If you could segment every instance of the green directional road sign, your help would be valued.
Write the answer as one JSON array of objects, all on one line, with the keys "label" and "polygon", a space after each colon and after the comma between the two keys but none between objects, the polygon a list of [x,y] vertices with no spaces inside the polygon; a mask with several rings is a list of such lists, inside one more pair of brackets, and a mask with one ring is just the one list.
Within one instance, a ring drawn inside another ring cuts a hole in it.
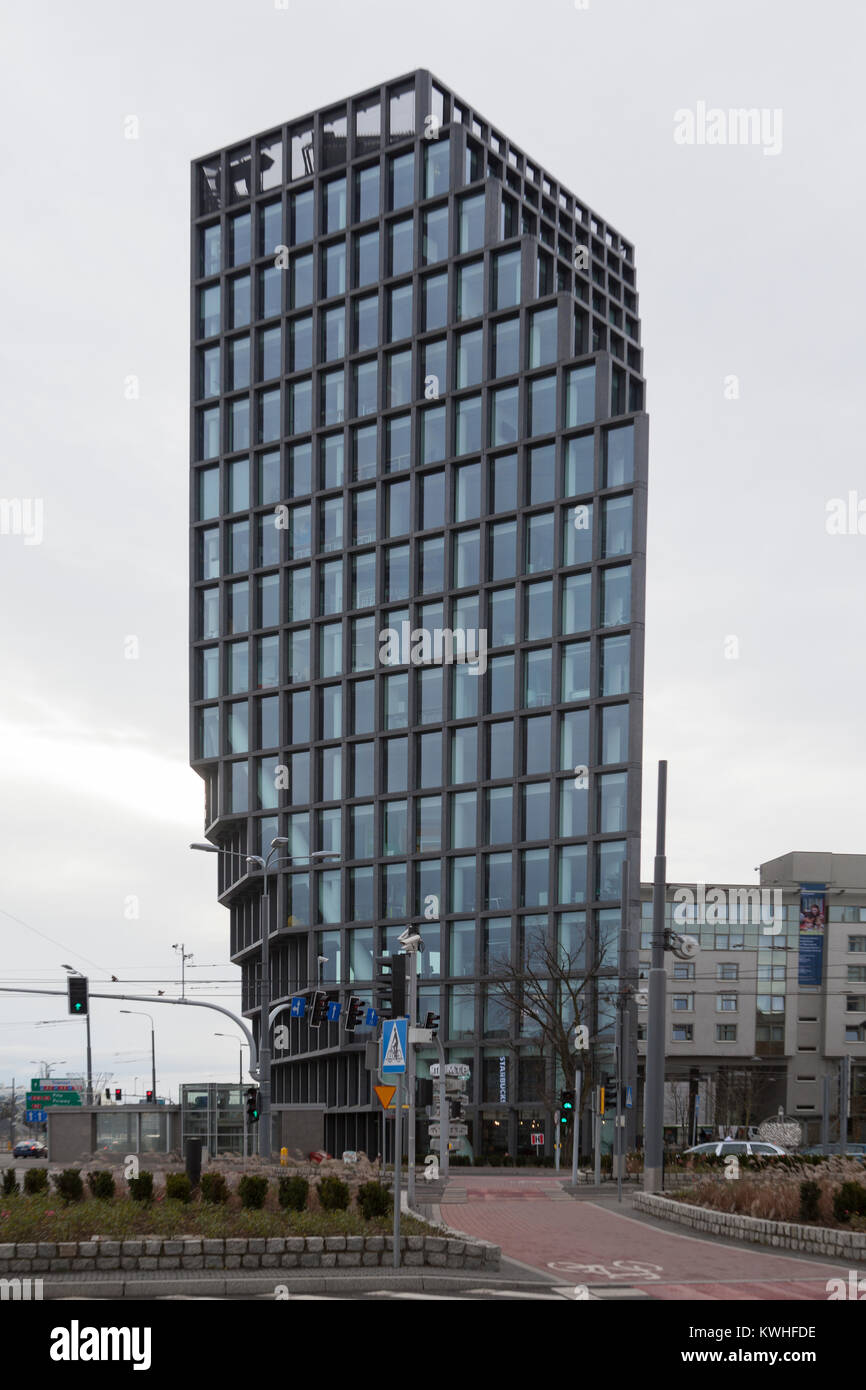
[{"label": "green directional road sign", "polygon": [[42,1109],[60,1106],[66,1107],[81,1106],[82,1102],[80,1093],[72,1091],[52,1091],[48,1092],[28,1092],[26,1102],[27,1109]]}]

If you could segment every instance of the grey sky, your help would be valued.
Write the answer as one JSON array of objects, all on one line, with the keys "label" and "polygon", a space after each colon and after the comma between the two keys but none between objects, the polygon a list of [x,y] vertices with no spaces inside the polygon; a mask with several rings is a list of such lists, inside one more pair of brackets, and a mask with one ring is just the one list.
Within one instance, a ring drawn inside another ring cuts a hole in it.
[{"label": "grey sky", "polygon": [[[176,979],[174,941],[195,952],[192,980],[230,979],[227,915],[214,902],[214,862],[185,848],[202,830],[203,795],[187,764],[188,191],[190,159],[421,65],[429,67],[635,244],[651,425],[644,876],[651,872],[656,759],[670,759],[669,877],[751,881],[754,864],[794,848],[858,852],[864,836],[855,775],[863,760],[863,536],[826,534],[826,501],[866,487],[855,417],[862,401],[863,337],[859,261],[864,235],[863,13],[853,4],[620,0],[441,3],[239,0],[43,4],[6,7],[2,104],[4,219],[2,366],[4,457],[0,497],[44,500],[44,543],[0,534],[2,611],[0,907],[64,944],[57,948],[1,916],[3,977],[59,984],[61,960],[123,977]],[[34,1073],[30,1058],[81,1060],[79,1023],[34,1029],[23,1021],[62,1017],[60,1006],[4,999],[0,1007],[0,1082]],[[677,145],[674,112],[707,107],[782,109],[782,152],[767,157],[759,146]],[[160,1071],[165,1083],[233,1074],[238,1055],[207,1021],[195,1033],[185,1010],[158,1013],[158,1044],[184,1061]],[[94,1007],[95,1066],[126,1086],[146,1072],[148,1043],[147,1022]],[[138,117],[139,139],[124,139],[126,117]],[[725,399],[725,377],[738,377],[739,399]],[[138,377],[140,398],[125,399],[125,379]],[[139,659],[124,658],[126,638],[138,639]],[[740,657],[726,660],[725,640],[737,637]]]}]

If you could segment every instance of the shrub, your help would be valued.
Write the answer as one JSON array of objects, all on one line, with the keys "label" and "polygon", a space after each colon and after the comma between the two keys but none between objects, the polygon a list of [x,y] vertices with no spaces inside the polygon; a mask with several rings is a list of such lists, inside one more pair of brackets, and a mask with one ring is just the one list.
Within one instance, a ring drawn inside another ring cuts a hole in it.
[{"label": "shrub", "polygon": [[202,1201],[217,1204],[227,1203],[229,1194],[226,1178],[219,1172],[207,1172],[202,1175],[200,1184]]},{"label": "shrub", "polygon": [[27,1171],[24,1175],[24,1192],[28,1194],[34,1194],[48,1192],[48,1173],[46,1169],[33,1169]]},{"label": "shrub", "polygon": [[365,1219],[369,1221],[378,1217],[386,1217],[391,1206],[391,1195],[388,1189],[382,1184],[376,1181],[371,1181],[360,1186],[357,1195],[357,1201]]},{"label": "shrub", "polygon": [[190,1201],[192,1193],[192,1185],[189,1176],[185,1173],[167,1173],[166,1178],[166,1198],[186,1203]]},{"label": "shrub", "polygon": [[18,1193],[19,1190],[15,1170],[11,1168],[4,1169],[2,1181],[2,1195],[7,1196]]},{"label": "shrub", "polygon": [[280,1207],[291,1211],[300,1212],[306,1209],[309,1187],[308,1181],[300,1175],[283,1175],[279,1177],[278,1190],[278,1198]]},{"label": "shrub", "polygon": [[109,1170],[97,1170],[88,1174],[88,1184],[94,1198],[105,1200],[114,1200],[116,1187],[114,1176]]},{"label": "shrub", "polygon": [[856,1181],[845,1181],[833,1196],[833,1211],[835,1219],[842,1223],[848,1222],[851,1216],[866,1216],[866,1187]]},{"label": "shrub", "polygon": [[805,1180],[800,1183],[799,1191],[800,1195],[800,1219],[806,1222],[817,1221],[819,1214],[820,1188],[817,1182],[810,1180]]},{"label": "shrub", "polygon": [[141,1171],[137,1177],[127,1179],[130,1193],[133,1200],[145,1203],[151,1201],[153,1196],[153,1174],[148,1171]]},{"label": "shrub", "polygon": [[246,1174],[242,1176],[238,1185],[238,1192],[243,1208],[259,1210],[264,1207],[268,1186],[268,1179],[264,1176]]},{"label": "shrub", "polygon": [[345,1210],[349,1207],[350,1193],[349,1186],[334,1175],[328,1175],[321,1180],[317,1187],[317,1191],[321,1207],[327,1211],[334,1211]]},{"label": "shrub", "polygon": [[57,1192],[65,1202],[78,1202],[84,1199],[84,1186],[81,1173],[74,1169],[67,1169],[55,1174],[52,1179]]}]

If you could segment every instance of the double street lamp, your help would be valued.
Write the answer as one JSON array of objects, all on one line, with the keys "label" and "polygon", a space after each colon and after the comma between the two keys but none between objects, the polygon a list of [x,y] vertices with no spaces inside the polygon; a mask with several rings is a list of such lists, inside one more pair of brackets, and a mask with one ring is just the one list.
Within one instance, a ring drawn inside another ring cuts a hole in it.
[{"label": "double street lamp", "polygon": [[[259,1153],[262,1158],[270,1159],[272,1151],[271,1114],[271,1057],[269,1020],[271,1003],[269,942],[270,932],[269,888],[268,883],[270,870],[278,863],[292,863],[299,862],[292,856],[279,856],[279,851],[289,845],[288,837],[274,837],[266,856],[245,855],[246,864],[260,867],[263,875],[263,890],[260,903],[261,945],[261,981],[259,1007],[260,1017],[259,1058],[260,1119],[259,1132]],[[235,852],[205,842],[190,844],[191,849],[207,853],[230,854]],[[305,863],[315,860],[339,860],[340,854],[328,851],[316,851],[307,856],[302,856]]]},{"label": "double street lamp", "polygon": [[157,1099],[156,1082],[155,1055],[155,1033],[153,1017],[148,1013],[144,1011],[135,1011],[123,1009],[119,1013],[133,1015],[144,1016],[149,1019],[151,1026],[152,1078],[152,1095],[153,1101],[155,1104]]}]

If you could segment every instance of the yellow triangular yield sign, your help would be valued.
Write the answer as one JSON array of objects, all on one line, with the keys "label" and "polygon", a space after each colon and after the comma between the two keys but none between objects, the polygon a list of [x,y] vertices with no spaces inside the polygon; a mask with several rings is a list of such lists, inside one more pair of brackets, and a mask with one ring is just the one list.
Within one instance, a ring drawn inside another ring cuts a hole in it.
[{"label": "yellow triangular yield sign", "polygon": [[387,1110],[396,1091],[396,1086],[376,1085],[374,1090],[383,1108]]}]

